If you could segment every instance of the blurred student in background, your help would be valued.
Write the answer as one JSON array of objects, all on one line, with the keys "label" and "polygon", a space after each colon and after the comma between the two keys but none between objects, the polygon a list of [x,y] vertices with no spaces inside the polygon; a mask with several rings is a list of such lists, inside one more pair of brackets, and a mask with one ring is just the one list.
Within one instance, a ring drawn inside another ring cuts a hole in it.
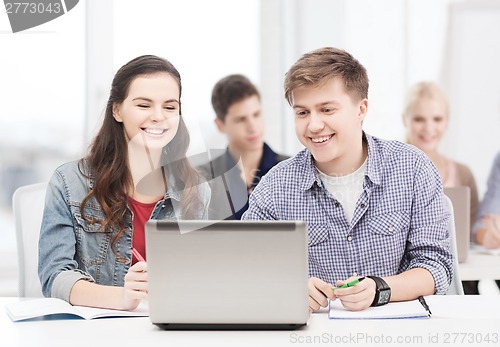
[{"label": "blurred student in background", "polygon": [[[465,165],[448,158],[439,152],[438,147],[447,129],[449,121],[449,108],[448,99],[444,91],[437,83],[431,82],[419,82],[411,87],[407,94],[403,117],[403,121],[407,131],[407,142],[417,147],[426,153],[438,170],[444,187],[468,186],[470,188],[471,224],[474,222],[478,203],[478,193],[474,177],[470,169]],[[463,281],[465,294],[478,294],[477,285],[478,281]]]},{"label": "blurred student in background", "polygon": [[215,123],[219,131],[226,135],[228,143],[226,151],[208,163],[199,167],[201,173],[211,182],[212,194],[209,212],[209,218],[214,220],[231,219],[241,219],[242,214],[248,209],[248,197],[263,176],[275,165],[288,157],[274,152],[264,141],[264,119],[259,91],[255,85],[246,77],[240,74],[233,74],[225,77],[218,81],[213,88],[211,102],[216,115]]},{"label": "blurred student in background", "polygon": [[[487,190],[480,204],[477,215],[477,220],[473,228],[473,234],[477,243],[488,249],[500,249],[500,153],[498,153],[495,159],[488,179]],[[500,280],[496,280],[496,284],[500,289]]]},{"label": "blurred student in background", "polygon": [[206,219],[210,195],[208,183],[200,183],[200,178],[185,157],[189,143],[189,135],[181,113],[181,81],[179,73],[171,63],[160,57],[147,55],[135,58],[120,68],[113,79],[103,123],[86,156],[80,160],[67,163],[56,169],[48,185],[39,243],[39,274],[44,295],[63,299],[74,305],[119,309],[135,309],[148,294],[147,270],[144,233],[145,223],[148,219]]}]

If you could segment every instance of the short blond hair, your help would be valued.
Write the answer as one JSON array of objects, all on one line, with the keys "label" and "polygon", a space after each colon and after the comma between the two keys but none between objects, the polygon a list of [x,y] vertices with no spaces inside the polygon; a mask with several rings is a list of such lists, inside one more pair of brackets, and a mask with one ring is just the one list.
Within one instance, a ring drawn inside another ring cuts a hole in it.
[{"label": "short blond hair", "polygon": [[360,100],[368,98],[369,81],[366,70],[363,65],[349,53],[344,50],[332,47],[324,47],[302,55],[297,61],[288,71],[285,76],[284,88],[286,101],[292,106],[292,94],[294,90],[307,86],[321,85],[334,78],[338,78],[342,80],[346,91],[353,100]]}]

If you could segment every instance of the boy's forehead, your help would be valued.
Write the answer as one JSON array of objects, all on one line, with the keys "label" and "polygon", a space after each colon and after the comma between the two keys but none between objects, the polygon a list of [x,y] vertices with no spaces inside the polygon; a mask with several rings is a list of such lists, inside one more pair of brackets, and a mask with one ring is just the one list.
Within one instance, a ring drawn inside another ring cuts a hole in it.
[{"label": "boy's forehead", "polygon": [[303,97],[307,97],[308,100],[313,100],[317,102],[324,103],[328,102],[333,103],[338,102],[338,96],[342,94],[347,94],[346,89],[342,80],[337,78],[333,79],[324,80],[316,83],[307,84],[296,88],[291,92],[292,98],[292,107],[300,107],[300,105],[297,105],[297,100],[300,104],[303,100]]}]

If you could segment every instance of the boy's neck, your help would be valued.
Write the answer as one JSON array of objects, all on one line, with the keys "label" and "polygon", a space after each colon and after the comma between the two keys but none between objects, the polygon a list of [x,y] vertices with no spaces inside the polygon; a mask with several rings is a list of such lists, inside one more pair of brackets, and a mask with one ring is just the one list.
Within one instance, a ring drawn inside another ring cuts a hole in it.
[{"label": "boy's neck", "polygon": [[366,141],[363,139],[360,147],[352,152],[353,154],[347,157],[343,158],[339,158],[333,162],[321,164],[322,163],[316,163],[317,168],[325,174],[329,176],[333,176],[338,177],[346,176],[353,173],[361,167],[365,161],[368,155],[368,147]]}]

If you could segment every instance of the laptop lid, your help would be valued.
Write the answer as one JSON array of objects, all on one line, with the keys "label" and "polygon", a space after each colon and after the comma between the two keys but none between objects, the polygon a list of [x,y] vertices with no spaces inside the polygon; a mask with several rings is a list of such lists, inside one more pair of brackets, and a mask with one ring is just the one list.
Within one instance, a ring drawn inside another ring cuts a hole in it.
[{"label": "laptop lid", "polygon": [[454,213],[458,260],[460,262],[464,262],[467,258],[470,245],[470,233],[471,229],[470,212],[471,214],[470,205],[470,188],[466,186],[462,186],[460,187],[445,187],[444,192],[452,202]]},{"label": "laptop lid", "polygon": [[199,328],[292,329],[305,325],[309,317],[307,284],[308,279],[307,232],[304,222],[282,221],[165,221],[147,221],[146,226],[146,247],[148,266],[148,285],[150,316],[151,322],[165,329]]}]

